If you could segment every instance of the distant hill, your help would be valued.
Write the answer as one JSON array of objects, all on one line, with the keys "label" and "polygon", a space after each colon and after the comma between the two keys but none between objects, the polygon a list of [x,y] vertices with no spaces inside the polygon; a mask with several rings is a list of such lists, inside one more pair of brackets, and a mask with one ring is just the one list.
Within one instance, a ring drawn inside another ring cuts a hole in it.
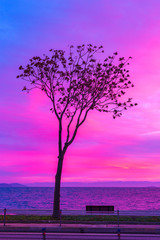
[{"label": "distant hill", "polygon": [[31,183],[25,185],[28,187],[54,187],[54,182],[34,182],[36,183]]},{"label": "distant hill", "polygon": [[[160,187],[160,182],[156,182],[142,181],[111,181],[105,182],[105,181],[103,182],[62,182],[61,187]],[[29,187],[54,187],[54,182],[34,182],[36,183],[25,184]]]},{"label": "distant hill", "polygon": [[4,188],[17,187],[25,187],[27,186],[17,183],[13,183],[9,184],[5,183],[0,183],[0,188]]},{"label": "distant hill", "polygon": [[[160,187],[160,182],[139,181],[106,181],[102,182],[62,182],[61,187]],[[13,183],[9,184],[5,183],[0,183],[0,188],[19,187],[50,187],[54,188],[54,182],[36,182],[34,183],[29,183],[25,185],[17,183]]]}]

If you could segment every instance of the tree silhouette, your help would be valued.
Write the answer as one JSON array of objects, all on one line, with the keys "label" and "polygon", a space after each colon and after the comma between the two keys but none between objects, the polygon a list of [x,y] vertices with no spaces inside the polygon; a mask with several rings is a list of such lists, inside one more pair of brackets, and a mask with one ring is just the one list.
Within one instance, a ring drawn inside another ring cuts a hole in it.
[{"label": "tree silhouette", "polygon": [[[75,47],[70,45],[67,57],[64,50],[50,50],[49,56],[46,55],[42,58],[38,56],[31,58],[29,64],[24,67],[20,66],[19,69],[23,72],[16,78],[21,78],[30,83],[30,87],[24,86],[23,91],[29,91],[32,89],[36,88],[40,89],[48,96],[52,103],[52,108],[50,109],[55,115],[58,120],[59,125],[58,138],[58,148],[59,150],[57,171],[55,177],[54,199],[53,216],[59,216],[60,210],[60,187],[63,161],[66,151],[74,140],[78,129],[84,122],[89,112],[94,109],[100,112],[112,113],[114,118],[121,116],[123,110],[138,104],[132,104],[132,98],[130,98],[125,101],[123,99],[126,89],[134,86],[129,79],[129,70],[125,69],[129,62],[130,57],[126,60],[122,57],[118,59],[116,55],[118,54],[117,52],[100,62],[94,57],[98,53],[104,53],[103,46],[97,47],[90,44],[84,45],[85,44]],[[62,121],[64,118],[67,123],[66,136],[62,142]],[[71,127],[73,124],[74,130],[71,131]],[[117,58],[117,64],[113,63]]]}]

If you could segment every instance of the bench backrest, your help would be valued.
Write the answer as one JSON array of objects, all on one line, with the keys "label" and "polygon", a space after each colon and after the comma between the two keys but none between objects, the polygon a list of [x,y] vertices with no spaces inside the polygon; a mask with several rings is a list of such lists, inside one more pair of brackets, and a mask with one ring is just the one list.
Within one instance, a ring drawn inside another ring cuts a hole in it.
[{"label": "bench backrest", "polygon": [[90,205],[86,206],[86,211],[114,211],[114,206],[92,206],[94,205],[90,206],[88,206]]}]

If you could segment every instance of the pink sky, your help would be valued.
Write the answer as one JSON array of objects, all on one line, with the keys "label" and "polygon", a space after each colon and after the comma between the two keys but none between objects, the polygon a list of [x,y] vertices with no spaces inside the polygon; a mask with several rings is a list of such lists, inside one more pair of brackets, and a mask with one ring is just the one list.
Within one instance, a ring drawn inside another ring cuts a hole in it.
[{"label": "pink sky", "polygon": [[94,111],[90,113],[87,120],[79,130],[75,141],[68,150],[65,156],[62,181],[65,182],[116,181],[160,181],[160,50],[160,0],[154,0],[107,0],[86,0],[76,1],[72,0],[38,1],[18,0],[12,1],[7,0],[0,3],[0,11],[2,18],[0,34],[1,57],[0,61],[1,81],[0,96],[1,100],[0,111],[0,182],[17,182],[21,183],[44,182],[53,182],[56,169],[58,152],[57,141],[57,122],[53,114],[49,111],[51,104],[47,98],[37,91],[33,91],[29,94],[25,94],[21,90],[25,84],[22,80],[16,79],[19,65],[27,64],[29,58],[47,53],[50,48],[61,49],[66,49],[68,45],[86,44],[91,43],[104,46],[106,57],[116,51],[122,56],[127,57],[132,56],[130,68],[131,81],[136,85],[126,94],[137,102],[138,106],[127,111],[121,117],[114,120],[110,114],[105,114]]}]

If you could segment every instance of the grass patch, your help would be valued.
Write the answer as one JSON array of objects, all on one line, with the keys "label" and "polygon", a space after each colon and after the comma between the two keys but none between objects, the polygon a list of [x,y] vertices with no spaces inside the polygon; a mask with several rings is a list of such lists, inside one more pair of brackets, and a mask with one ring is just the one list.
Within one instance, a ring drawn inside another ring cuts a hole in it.
[{"label": "grass patch", "polygon": [[[62,224],[63,223],[107,223],[105,224],[110,223],[116,224],[118,220],[117,216],[113,215],[66,215],[62,215],[61,220]],[[29,216],[21,215],[7,215],[6,218],[6,224],[7,222],[10,223],[58,223],[60,220],[58,220],[54,218],[51,216],[41,216],[27,215]],[[160,222],[160,217],[158,216],[120,216],[119,219],[120,224],[124,224],[122,223],[128,224],[132,223],[134,224],[138,223],[137,224],[141,223],[142,224],[147,223],[151,223],[151,224]],[[1,216],[0,214],[0,222],[2,223],[4,219],[2,214]]]},{"label": "grass patch", "polygon": [[[85,215],[62,215],[61,219],[61,222],[64,223],[107,223],[116,224],[118,220],[117,216],[113,215]],[[54,223],[58,223],[60,220],[52,217],[53,216],[41,216],[27,215],[29,216],[21,215],[7,215],[6,218],[6,223]],[[143,224],[147,223],[151,224],[156,223],[156,224],[160,223],[160,217],[158,216],[119,216],[119,220],[120,224],[124,224],[122,223],[129,224],[131,223],[136,224]],[[4,217],[3,219],[3,215],[0,215],[0,222],[3,223]]]}]

